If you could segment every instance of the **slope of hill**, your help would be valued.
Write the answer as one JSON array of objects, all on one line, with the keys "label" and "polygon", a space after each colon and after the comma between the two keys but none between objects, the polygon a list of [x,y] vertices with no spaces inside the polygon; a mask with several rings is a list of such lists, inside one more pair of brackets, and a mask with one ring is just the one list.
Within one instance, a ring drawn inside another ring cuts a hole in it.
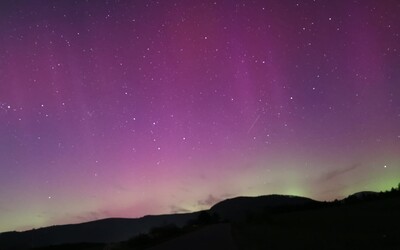
[{"label": "slope of hill", "polygon": [[378,195],[379,193],[371,191],[361,191],[363,192],[358,192],[348,196],[348,197],[343,200],[354,199],[362,199],[374,197]]},{"label": "slope of hill", "polygon": [[154,247],[149,248],[149,250],[166,250],[187,249],[189,245],[191,250],[205,250],[203,249],[212,250],[222,249],[227,250],[236,250],[237,248],[233,240],[231,232],[231,228],[230,224],[226,223],[227,224],[215,224],[206,226],[195,231],[191,233],[185,234],[179,237],[173,239]]},{"label": "slope of hill", "polygon": [[141,233],[145,233],[155,227],[172,223],[178,226],[183,226],[190,220],[194,219],[198,213],[189,213],[187,214],[159,215],[157,216],[146,216],[142,218],[132,219],[115,218],[99,220],[85,223],[65,225],[55,226],[21,232],[8,232],[0,234],[0,249],[17,249],[50,245],[85,242],[98,243],[107,243],[123,241]]},{"label": "slope of hill", "polygon": [[286,213],[278,213],[267,215],[256,216],[251,219],[241,223],[234,224],[233,229],[234,238],[240,249],[267,249],[271,250],[276,249],[393,249],[400,249],[400,228],[398,222],[400,219],[400,196],[395,197],[384,197],[373,200],[360,200],[354,203],[342,202],[331,203],[316,209],[293,211]]},{"label": "slope of hill", "polygon": [[307,198],[303,197],[283,195],[264,195],[266,196],[250,197],[239,197],[225,200],[220,202],[213,206],[210,210],[212,213],[216,213],[224,219],[231,220],[239,220],[245,218],[248,214],[252,214],[266,212],[276,211],[280,210],[281,211],[295,208],[296,209],[303,207],[308,207],[320,204],[320,202]]},{"label": "slope of hill", "polygon": [[[230,245],[225,248],[233,249],[289,249],[399,249],[400,241],[397,237],[400,233],[397,222],[400,218],[400,190],[395,190],[390,192],[379,193],[361,192],[348,197],[362,197],[362,199],[351,199],[347,198],[341,201],[329,202],[319,202],[308,198],[282,195],[271,195],[255,197],[239,197],[223,201],[213,206],[210,210],[186,214],[147,216],[136,219],[107,219],[79,224],[56,226],[22,232],[10,232],[0,234],[0,250],[21,249],[53,245],[55,247],[41,249],[51,250],[78,249],[102,249],[107,245],[116,249],[132,249],[129,245],[134,236],[147,238],[146,246],[133,249],[144,249],[149,246],[158,249],[182,249],[193,248],[192,244],[195,240],[208,241],[215,236],[219,239],[230,239]],[[174,225],[181,228],[175,233],[169,236],[168,231],[158,230],[156,234],[154,228],[167,226]],[[229,236],[231,228],[234,236],[233,240]],[[218,217],[228,223],[220,224]],[[76,244],[75,243],[103,243],[105,244]],[[161,232],[168,233],[162,236]]]},{"label": "slope of hill", "polygon": [[[109,243],[125,241],[134,236],[139,234],[148,232],[152,228],[169,224],[174,224],[181,227],[197,217],[199,213],[195,213],[168,215],[151,216],[135,219],[127,219],[117,218],[107,219],[77,224],[55,226],[21,232],[10,232],[0,234],[0,246],[5,249],[9,249],[16,246],[20,248],[27,247],[39,247],[43,246],[85,242],[96,243]],[[262,212],[266,209],[281,209],[289,207],[297,207],[319,203],[318,202],[307,198],[281,195],[269,195],[257,197],[240,197],[226,200],[217,204],[210,209],[210,213],[217,213],[222,219],[235,220],[243,217],[248,213]]]}]

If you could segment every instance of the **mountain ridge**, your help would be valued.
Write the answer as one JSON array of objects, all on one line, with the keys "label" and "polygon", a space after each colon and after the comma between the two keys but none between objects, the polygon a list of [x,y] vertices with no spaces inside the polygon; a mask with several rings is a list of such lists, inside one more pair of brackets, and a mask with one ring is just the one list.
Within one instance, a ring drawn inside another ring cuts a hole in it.
[{"label": "mountain ridge", "polygon": [[[189,213],[176,214],[148,215],[138,218],[106,218],[74,224],[58,225],[29,230],[21,232],[12,231],[0,233],[0,245],[1,249],[28,249],[34,247],[39,247],[63,244],[88,243],[114,243],[128,240],[138,235],[148,233],[152,228],[165,226],[174,224],[178,227],[185,226],[199,218],[202,213],[215,214],[224,221],[229,221],[246,220],[249,214],[256,214],[282,212],[312,208],[329,203],[327,202],[317,201],[306,197],[287,195],[272,194],[252,197],[246,196],[241,196],[227,199],[217,203],[206,210]],[[364,192],[358,192],[354,194],[363,193]],[[340,201],[344,202],[346,198]]]}]

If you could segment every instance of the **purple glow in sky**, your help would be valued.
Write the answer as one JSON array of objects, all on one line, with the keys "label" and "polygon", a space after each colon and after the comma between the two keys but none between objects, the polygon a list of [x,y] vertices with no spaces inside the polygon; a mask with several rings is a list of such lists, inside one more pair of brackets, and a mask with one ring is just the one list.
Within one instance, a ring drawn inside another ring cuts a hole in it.
[{"label": "purple glow in sky", "polygon": [[14,1],[8,0],[0,2],[0,231],[27,229],[62,223],[72,223],[108,217],[135,217],[152,214],[192,211],[208,208],[222,199],[242,195],[251,196],[275,193],[305,196],[321,200],[339,198],[360,190],[384,190],[397,185],[400,174],[400,2],[396,0],[376,0],[230,1],[82,1]]}]

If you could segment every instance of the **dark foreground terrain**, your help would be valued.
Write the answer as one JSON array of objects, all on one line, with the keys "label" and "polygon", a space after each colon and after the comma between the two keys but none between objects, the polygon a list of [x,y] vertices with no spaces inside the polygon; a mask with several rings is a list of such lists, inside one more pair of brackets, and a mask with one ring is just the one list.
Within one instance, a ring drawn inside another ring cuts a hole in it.
[{"label": "dark foreground terrain", "polygon": [[236,224],[233,228],[233,234],[235,241],[240,249],[400,249],[400,196],[377,200],[365,201],[352,204],[335,204],[327,207],[301,211],[296,211],[271,215],[256,216],[245,222]]},{"label": "dark foreground terrain", "polygon": [[[241,197],[223,201],[207,211],[199,212],[191,216],[185,215],[188,219],[186,224],[182,226],[182,221],[175,223],[169,219],[167,225],[163,216],[164,223],[143,233],[137,234],[118,242],[102,242],[100,238],[95,242],[79,243],[75,242],[59,244],[48,246],[10,246],[4,247],[11,234],[14,241],[18,241],[18,236],[22,239],[25,233],[0,234],[0,249],[25,249],[48,250],[81,249],[89,250],[112,249],[120,250],[137,249],[165,250],[174,249],[235,249],[335,249],[400,249],[400,191],[393,188],[391,192],[379,193],[367,192],[358,193],[340,201],[330,202],[319,202],[307,198],[288,196],[274,195],[258,197]],[[76,230],[82,230],[78,223]],[[42,235],[49,231],[43,231]]]}]

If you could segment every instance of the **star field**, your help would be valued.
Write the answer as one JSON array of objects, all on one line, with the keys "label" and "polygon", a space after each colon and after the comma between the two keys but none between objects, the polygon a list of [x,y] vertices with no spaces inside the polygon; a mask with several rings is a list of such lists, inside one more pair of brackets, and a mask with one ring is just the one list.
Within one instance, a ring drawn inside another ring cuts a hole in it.
[{"label": "star field", "polygon": [[241,195],[253,196],[273,193],[299,195],[321,200],[340,198],[360,190],[382,191],[398,185],[400,176],[400,3],[395,0],[372,1],[344,0],[330,1],[316,0],[290,1],[97,1],[1,1],[0,9],[0,231],[28,229],[63,223],[74,223],[108,217],[136,217],[151,214],[194,211],[207,208],[223,199]]}]

